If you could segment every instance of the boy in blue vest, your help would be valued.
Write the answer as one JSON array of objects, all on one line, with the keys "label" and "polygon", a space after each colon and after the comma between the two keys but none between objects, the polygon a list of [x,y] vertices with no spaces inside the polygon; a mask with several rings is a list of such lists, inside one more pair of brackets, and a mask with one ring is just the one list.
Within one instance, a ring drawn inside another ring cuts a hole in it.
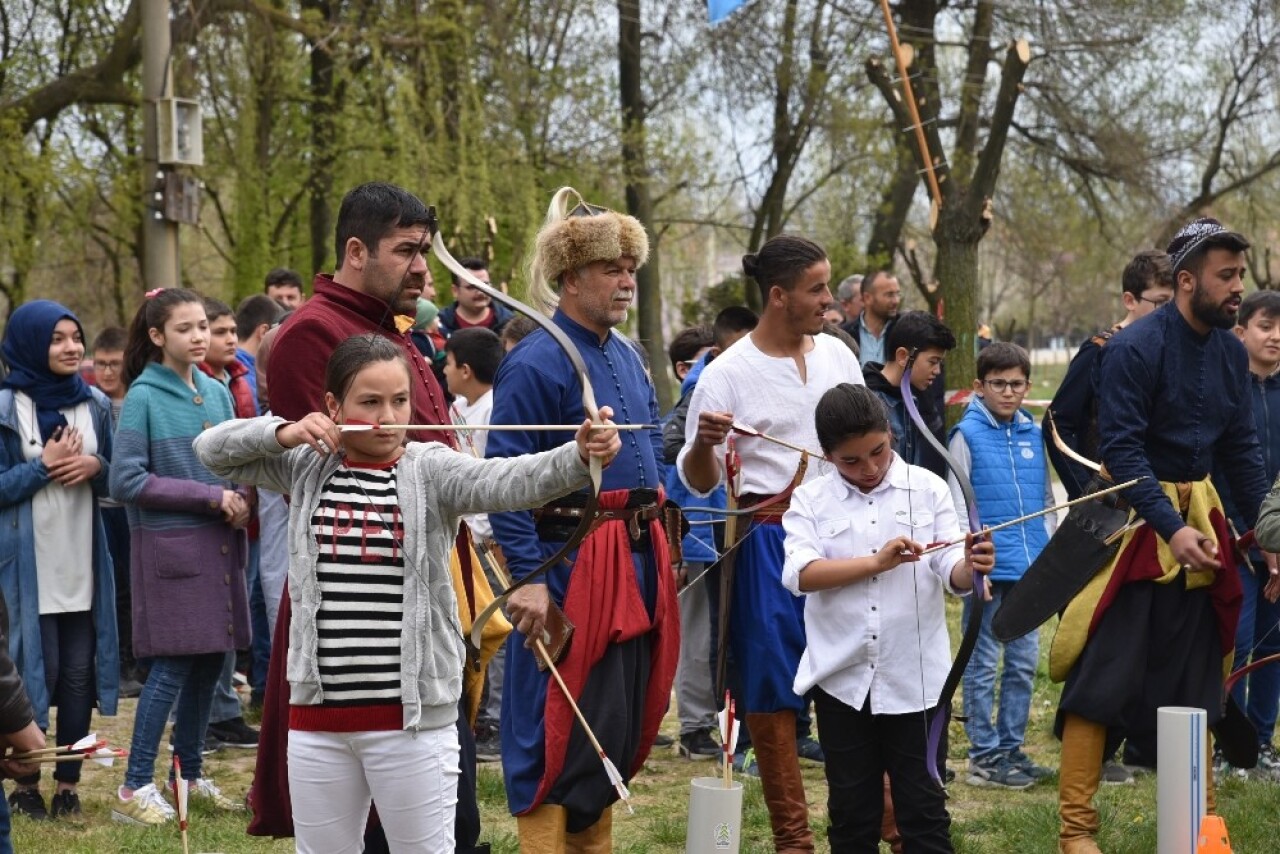
[{"label": "boy in blue vest", "polygon": [[[990,592],[977,645],[963,677],[965,727],[970,743],[968,784],[1023,790],[1053,772],[1036,764],[1022,751],[1040,645],[1037,631],[1003,645],[993,635],[990,620],[1007,594],[1047,543],[1056,522],[1051,514],[993,533],[997,559],[989,580]],[[982,526],[993,526],[1052,506],[1052,487],[1039,426],[1021,404],[1029,387],[1031,367],[1027,351],[1011,343],[995,342],[980,352],[970,405],[950,435],[949,450],[972,481]],[[948,479],[961,519],[967,511],[954,473]],[[995,712],[996,677],[1003,646],[1004,667],[1000,677],[999,710]],[[964,618],[967,622],[971,597],[964,602]]]}]

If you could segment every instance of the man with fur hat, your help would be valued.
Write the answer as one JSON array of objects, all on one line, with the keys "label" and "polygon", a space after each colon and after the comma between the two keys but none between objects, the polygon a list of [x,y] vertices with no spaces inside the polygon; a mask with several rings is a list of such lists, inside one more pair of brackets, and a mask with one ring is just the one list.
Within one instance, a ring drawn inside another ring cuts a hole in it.
[{"label": "man with fur hat", "polygon": [[[511,595],[507,608],[515,630],[508,643],[501,726],[503,768],[509,807],[517,817],[521,851],[610,851],[613,787],[561,691],[538,666],[537,652],[529,647],[561,609],[576,631],[557,667],[608,756],[629,781],[646,759],[669,700],[679,648],[679,622],[670,560],[657,511],[662,436],[657,428],[626,432],[622,451],[604,473],[599,506],[611,512],[580,545],[574,556]],[[538,233],[529,271],[530,297],[543,308],[554,308],[553,320],[577,346],[585,362],[600,406],[610,406],[619,423],[659,423],[656,394],[635,346],[615,329],[626,317],[636,292],[635,271],[648,257],[648,237],[637,219],[583,203],[569,187],[556,193],[546,223]],[[551,336],[539,329],[522,340],[501,363],[494,382],[493,424],[576,424],[585,417],[579,381],[568,358]],[[563,545],[577,527],[584,495],[578,493],[533,512],[490,514],[490,523],[514,580],[524,577]],[[555,446],[564,436],[546,432],[499,432],[488,437],[488,457],[514,456]]]},{"label": "man with fur hat", "polygon": [[[1267,485],[1252,410],[1248,356],[1231,330],[1241,301],[1247,240],[1207,217],[1183,227],[1168,247],[1174,277],[1175,299],[1122,329],[1102,352],[1097,388],[1100,455],[1110,476],[1118,482],[1144,478],[1123,495],[1146,523],[1124,535],[1117,556],[1066,606],[1050,654],[1050,677],[1065,681],[1055,726],[1062,744],[1060,779],[1060,850],[1066,854],[1097,854],[1098,815],[1092,804],[1110,734],[1120,731],[1142,752],[1154,751],[1157,707],[1186,706],[1206,709],[1211,727],[1223,716],[1223,668],[1231,664],[1241,592],[1232,543],[1220,500],[1208,477],[1215,464],[1236,498],[1245,522],[1254,525]],[[1214,812],[1211,769],[1208,808]]]}]

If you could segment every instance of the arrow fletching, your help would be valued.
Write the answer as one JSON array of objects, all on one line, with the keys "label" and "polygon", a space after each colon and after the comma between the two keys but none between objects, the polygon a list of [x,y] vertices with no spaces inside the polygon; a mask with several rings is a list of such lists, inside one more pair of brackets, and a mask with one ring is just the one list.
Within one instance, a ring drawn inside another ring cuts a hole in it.
[{"label": "arrow fletching", "polygon": [[635,814],[630,799],[630,793],[618,769],[603,751],[599,751],[600,756],[607,775],[615,790],[628,809],[629,814]]}]

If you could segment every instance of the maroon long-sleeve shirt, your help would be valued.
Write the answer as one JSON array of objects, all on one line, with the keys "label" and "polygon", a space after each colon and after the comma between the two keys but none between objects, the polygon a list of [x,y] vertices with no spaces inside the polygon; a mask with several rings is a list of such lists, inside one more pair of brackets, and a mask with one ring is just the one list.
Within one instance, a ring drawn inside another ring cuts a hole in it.
[{"label": "maroon long-sleeve shirt", "polygon": [[[336,283],[330,275],[320,274],[313,279],[314,296],[291,316],[277,334],[273,343],[268,368],[271,412],[290,420],[299,420],[312,411],[323,411],[325,370],[329,357],[339,344],[351,336],[379,332],[403,347],[411,367],[413,422],[419,424],[449,424],[448,407],[438,383],[429,366],[409,337],[397,329],[394,315],[381,300]],[[453,435],[445,431],[416,431],[409,438],[421,441],[438,441],[455,448]]]}]

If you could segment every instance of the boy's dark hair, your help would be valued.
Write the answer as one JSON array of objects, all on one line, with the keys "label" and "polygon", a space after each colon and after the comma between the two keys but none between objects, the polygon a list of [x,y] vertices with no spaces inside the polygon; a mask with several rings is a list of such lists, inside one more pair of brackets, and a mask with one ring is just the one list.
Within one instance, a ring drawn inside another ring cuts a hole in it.
[{"label": "boy's dark hair", "polygon": [[369,182],[356,187],[347,193],[340,205],[335,232],[336,269],[341,270],[344,261],[345,247],[350,238],[357,238],[366,246],[370,254],[375,254],[380,240],[396,229],[428,225],[430,221],[428,209],[423,202],[403,188],[384,182]]},{"label": "boy's dark hair", "polygon": [[531,333],[539,328],[536,322],[524,314],[517,314],[509,320],[503,327],[500,337],[505,344],[513,347]]},{"label": "boy's dark hair", "polygon": [[259,326],[265,324],[269,327],[277,323],[285,312],[284,308],[274,300],[262,293],[248,297],[241,301],[236,310],[237,335],[240,340],[247,340]]},{"label": "boy's dark hair", "polygon": [[696,358],[700,350],[713,346],[715,339],[711,328],[703,325],[685,328],[673,338],[668,348],[668,354],[672,365],[673,371],[677,370],[679,364],[683,362],[692,363]]},{"label": "boy's dark hair", "polygon": [[815,410],[815,426],[821,450],[829,455],[848,438],[862,436],[874,431],[888,431],[890,427],[887,410],[878,395],[863,385],[840,383],[823,394]]},{"label": "boy's dark hair", "polygon": [[887,362],[893,358],[899,348],[906,348],[909,352],[934,348],[940,349],[946,352],[955,348],[957,342],[953,332],[940,320],[930,312],[918,310],[902,312],[885,337],[885,358]]},{"label": "boy's dark hair", "polygon": [[102,330],[93,341],[91,352],[104,351],[123,351],[127,345],[128,333],[123,327],[111,326]]},{"label": "boy's dark hair", "polygon": [[152,292],[154,295],[144,299],[130,325],[125,352],[124,380],[127,387],[144,371],[150,361],[161,361],[164,351],[150,339],[149,330],[154,328],[162,331],[173,310],[179,305],[185,303],[203,304],[203,298],[195,291],[183,288],[162,288]]},{"label": "boy's dark hair", "polygon": [[210,297],[205,297],[203,300],[207,322],[211,324],[216,320],[229,316],[234,317],[234,313],[228,305],[220,300]]},{"label": "boy's dark hair", "polygon": [[1237,324],[1242,327],[1247,326],[1251,318],[1258,314],[1269,319],[1280,319],[1280,291],[1266,290],[1258,290],[1244,298],[1238,311]]},{"label": "boy's dark hair", "polygon": [[1174,278],[1170,256],[1164,252],[1152,249],[1139,252],[1126,266],[1122,274],[1122,293],[1128,293],[1139,299],[1144,291],[1152,287],[1164,287],[1173,288]]},{"label": "boy's dark hair", "polygon": [[[336,347],[327,362],[325,374],[325,389],[341,402],[358,372],[370,364],[386,361],[399,361],[409,377],[409,366],[403,348],[384,336],[376,333],[369,333],[348,338]],[[410,392],[412,395],[412,383],[410,383]]]},{"label": "boy's dark hair", "polygon": [[981,350],[978,355],[976,367],[977,379],[984,380],[990,373],[1019,367],[1029,380],[1031,374],[1031,364],[1029,356],[1025,349],[1010,342],[994,342]]},{"label": "boy's dark hair", "polygon": [[749,332],[755,329],[759,321],[758,315],[750,309],[744,306],[730,306],[721,310],[714,319],[712,329],[715,346],[723,349],[728,346],[728,339],[738,333]]},{"label": "boy's dark hair", "polygon": [[[471,271],[487,270],[488,264],[484,259],[477,257],[466,257],[458,259],[458,263],[464,268]],[[455,273],[450,273],[452,284],[456,287],[461,281],[460,277]]]},{"label": "boy's dark hair", "polygon": [[303,288],[303,283],[299,274],[293,270],[288,268],[279,267],[274,269],[267,273],[264,283],[264,294],[267,288],[274,286],[292,286],[297,287],[300,292]]},{"label": "boy's dark hair", "polygon": [[802,236],[790,234],[779,234],[767,241],[756,254],[743,255],[742,262],[744,273],[756,282],[762,295],[762,302],[767,304],[770,289],[776,286],[784,290],[791,290],[808,268],[827,259],[825,251],[819,244]]},{"label": "boy's dark hair", "polygon": [[471,327],[455,331],[445,342],[445,352],[453,354],[454,364],[459,367],[466,366],[470,367],[477,381],[486,385],[492,385],[499,365],[504,355],[503,345],[499,336],[487,328],[479,327]]}]

